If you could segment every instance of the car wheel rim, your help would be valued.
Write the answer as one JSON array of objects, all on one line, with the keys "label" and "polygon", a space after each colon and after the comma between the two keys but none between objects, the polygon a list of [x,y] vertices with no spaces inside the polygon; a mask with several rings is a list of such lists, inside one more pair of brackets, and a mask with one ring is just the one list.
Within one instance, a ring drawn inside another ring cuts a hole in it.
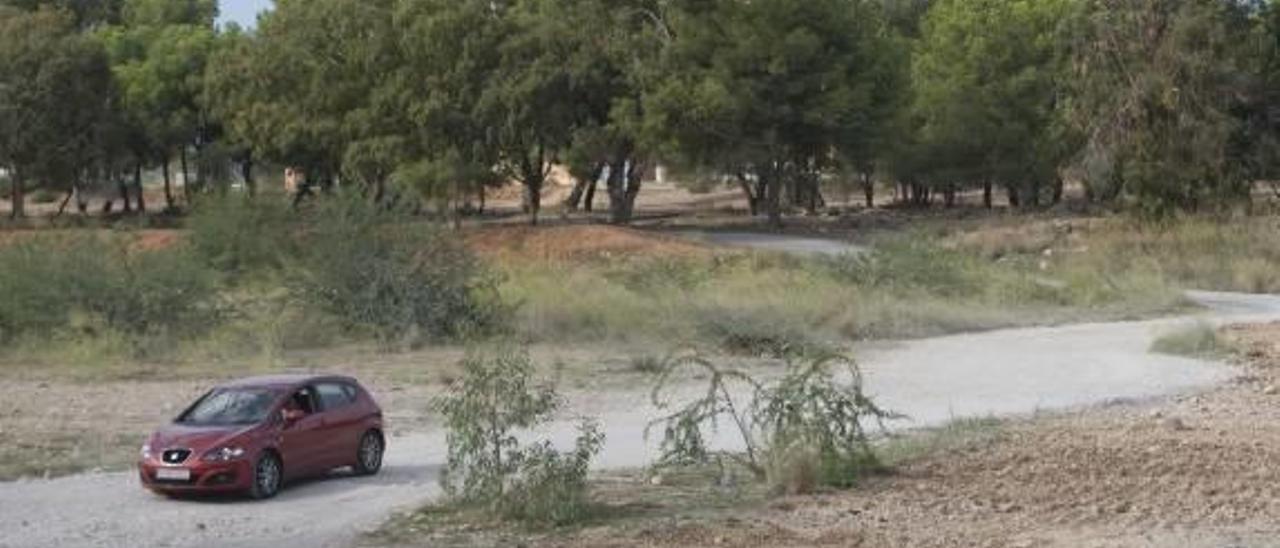
[{"label": "car wheel rim", "polygon": [[273,493],[278,485],[279,477],[279,467],[274,458],[266,457],[261,460],[258,466],[257,475],[258,484],[261,492],[265,494]]},{"label": "car wheel rim", "polygon": [[374,470],[380,465],[381,457],[381,445],[380,441],[376,435],[367,435],[364,440],[361,447],[361,460],[363,467],[367,470]]}]

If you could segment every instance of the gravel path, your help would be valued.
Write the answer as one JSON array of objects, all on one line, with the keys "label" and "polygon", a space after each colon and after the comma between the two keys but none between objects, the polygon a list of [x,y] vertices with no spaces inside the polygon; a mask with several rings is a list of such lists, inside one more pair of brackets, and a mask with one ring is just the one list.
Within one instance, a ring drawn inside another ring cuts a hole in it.
[{"label": "gravel path", "polygon": [[[236,500],[173,501],[142,491],[133,473],[93,474],[0,484],[0,547],[26,548],[89,546],[342,546],[395,511],[422,503],[439,495],[436,479],[443,456],[443,436],[436,431],[391,438],[383,474],[373,478],[336,477],[291,487],[274,500],[260,503]],[[880,345],[861,353],[869,390],[886,406],[913,417],[898,428],[930,425],[960,416],[1026,414],[1042,409],[1081,406],[1121,398],[1142,398],[1208,387],[1233,375],[1230,369],[1220,364],[1148,353],[1149,343],[1162,333],[1191,318],[1009,330]],[[599,417],[609,438],[598,465],[608,468],[646,465],[653,451],[642,435],[647,420],[654,416],[643,389],[628,393],[571,395],[575,409]],[[1193,297],[1210,307],[1201,317],[1209,322],[1280,320],[1280,297],[1197,292]],[[567,421],[549,429],[555,439],[570,439],[574,425]]]}]

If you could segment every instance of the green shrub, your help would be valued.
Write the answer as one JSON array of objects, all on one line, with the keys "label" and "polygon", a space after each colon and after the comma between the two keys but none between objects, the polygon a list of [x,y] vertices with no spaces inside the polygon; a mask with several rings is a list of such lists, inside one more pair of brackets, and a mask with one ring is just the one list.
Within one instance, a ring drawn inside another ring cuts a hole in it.
[{"label": "green shrub", "polygon": [[750,357],[783,358],[823,351],[825,346],[813,338],[814,328],[781,321],[769,310],[744,310],[715,308],[698,310],[696,314],[698,334],[703,340],[712,341],[722,350],[732,355]]},{"label": "green shrub", "polygon": [[[810,492],[818,486],[845,488],[853,485],[860,477],[879,467],[868,433],[869,422],[879,425],[898,416],[882,409],[862,392],[861,376],[853,359],[833,354],[797,361],[789,360],[784,376],[765,384],[736,369],[717,366],[697,353],[671,359],[652,392],[653,405],[661,409],[670,409],[666,387],[677,371],[689,367],[708,382],[704,395],[687,402],[652,424],[663,426],[660,466],[704,464],[718,458],[729,458],[741,464],[782,493]],[[744,451],[725,453],[711,449],[704,434],[723,422],[733,426]]]},{"label": "green shrub", "polygon": [[523,447],[513,432],[534,428],[551,420],[553,414],[561,405],[561,400],[549,385],[535,385],[533,378],[533,366],[527,353],[507,350],[490,357],[470,355],[463,362],[463,377],[434,405],[444,418],[447,431],[448,457],[441,479],[442,486],[455,503],[484,508],[503,518],[561,525],[581,519],[588,510],[586,478],[590,462],[602,447],[603,437],[594,423],[584,422],[573,453],[559,453],[547,441]]},{"label": "green shrub", "polygon": [[504,517],[521,521],[562,525],[580,522],[589,516],[590,505],[587,478],[591,461],[602,447],[604,436],[595,424],[589,422],[581,425],[574,451],[566,453],[559,452],[547,442],[538,443],[524,449],[520,459],[518,471],[510,480],[498,502],[498,509]]},{"label": "green shrub", "polygon": [[404,218],[356,199],[332,199],[321,205],[300,244],[301,250],[288,282],[291,292],[306,304],[339,318],[354,331],[366,331],[384,341],[404,340],[410,342],[460,338],[492,332],[500,327],[507,312],[496,291],[496,281],[471,254],[450,235],[433,226],[406,222]]},{"label": "green shrub", "polygon": [[974,256],[942,248],[922,237],[904,237],[883,241],[870,251],[858,254],[847,254],[831,258],[817,258],[820,262],[825,263],[836,278],[862,287],[901,291],[905,290],[924,291],[932,294],[954,296],[978,293],[987,281],[979,260]]},{"label": "green shrub", "polygon": [[1157,338],[1152,344],[1151,352],[1173,355],[1203,358],[1221,355],[1226,352],[1226,343],[1220,335],[1215,327],[1205,322],[1198,322],[1193,325],[1183,326],[1166,333]]},{"label": "green shrub", "polygon": [[48,204],[60,201],[61,194],[54,190],[42,187],[33,191],[30,196],[31,201],[36,204]]},{"label": "green shrub", "polygon": [[71,241],[33,240],[0,249],[0,293],[6,296],[0,300],[0,339],[30,335],[75,334],[92,337],[115,331],[136,339],[152,336],[187,337],[197,334],[215,324],[219,316],[214,299],[214,286],[206,271],[184,250],[130,251],[123,243],[94,238],[78,238]]},{"label": "green shrub", "polygon": [[187,222],[193,251],[204,262],[217,271],[233,275],[262,270],[280,270],[298,251],[295,243],[299,226],[298,217],[281,199],[255,198],[234,194],[201,196]]}]

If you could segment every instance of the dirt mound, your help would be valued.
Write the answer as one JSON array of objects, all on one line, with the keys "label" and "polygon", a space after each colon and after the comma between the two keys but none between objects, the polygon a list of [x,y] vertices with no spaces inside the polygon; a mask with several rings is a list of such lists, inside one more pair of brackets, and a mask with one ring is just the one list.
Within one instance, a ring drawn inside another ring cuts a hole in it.
[{"label": "dirt mound", "polygon": [[604,257],[628,256],[681,257],[703,255],[711,252],[708,248],[679,238],[619,227],[594,225],[543,227],[492,227],[475,230],[466,236],[467,245],[482,256],[506,260],[565,260]]}]

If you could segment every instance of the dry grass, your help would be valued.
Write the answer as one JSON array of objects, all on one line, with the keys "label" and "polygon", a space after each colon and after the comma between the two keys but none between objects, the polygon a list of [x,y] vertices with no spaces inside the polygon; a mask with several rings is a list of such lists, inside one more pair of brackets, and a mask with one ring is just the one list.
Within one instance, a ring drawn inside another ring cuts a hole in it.
[{"label": "dry grass", "polygon": [[480,228],[466,233],[464,237],[468,247],[481,256],[504,263],[541,262],[569,262],[586,260],[637,257],[690,257],[712,255],[714,250],[676,237],[664,236],[622,227],[595,225],[564,225],[545,227],[513,226]]}]

